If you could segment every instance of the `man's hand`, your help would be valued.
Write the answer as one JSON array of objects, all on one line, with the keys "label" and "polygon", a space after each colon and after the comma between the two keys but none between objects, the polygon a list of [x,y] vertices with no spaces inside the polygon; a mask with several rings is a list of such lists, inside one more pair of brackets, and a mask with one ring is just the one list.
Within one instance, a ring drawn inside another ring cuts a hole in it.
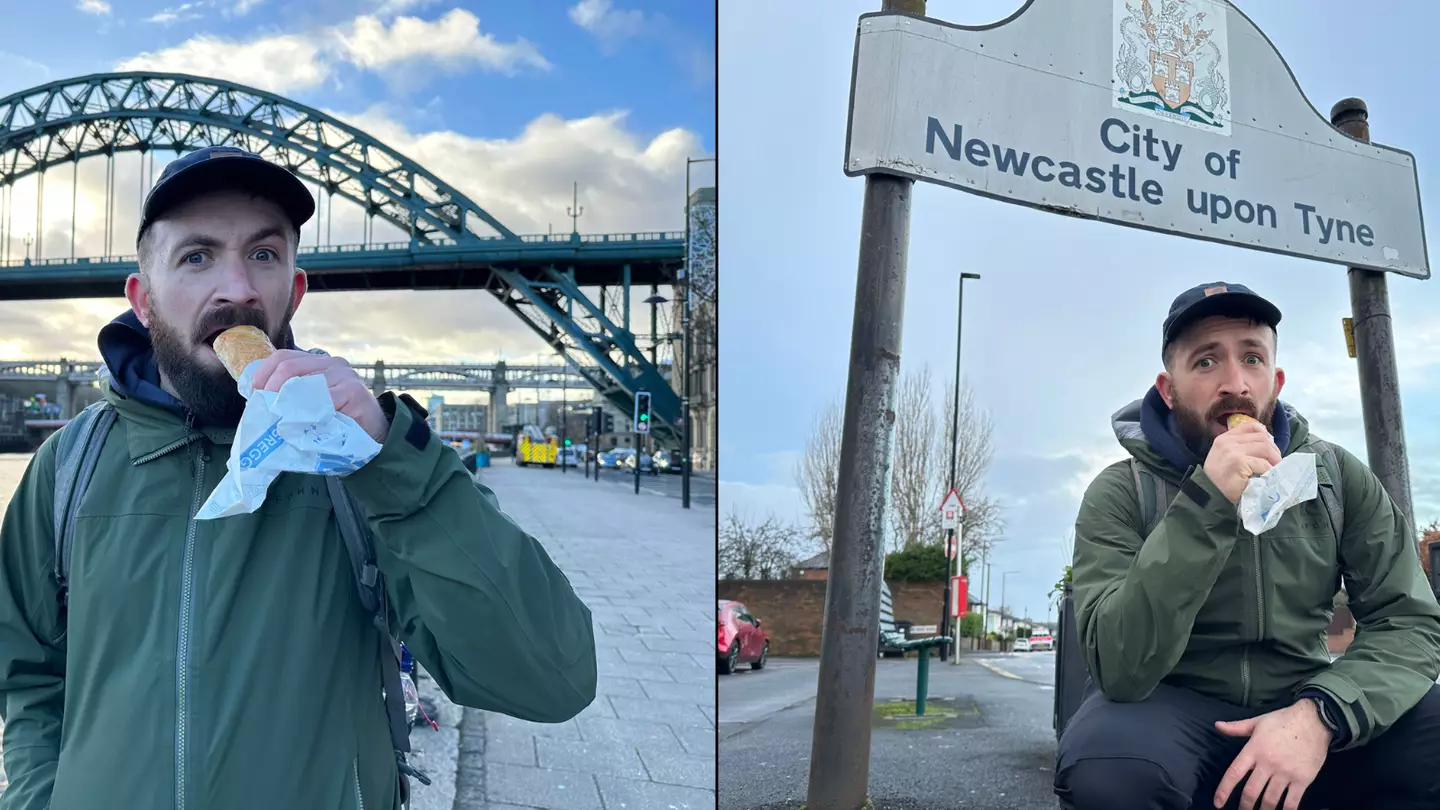
[{"label": "man's hand", "polygon": [[278,391],[288,379],[314,374],[324,374],[336,411],[350,417],[377,442],[383,444],[390,427],[378,402],[364,382],[344,359],[324,356],[293,350],[278,350],[257,366],[252,381],[256,390]]},{"label": "man's hand", "polygon": [[1247,422],[1229,430],[1216,438],[1204,463],[1204,471],[1219,490],[1234,504],[1238,504],[1242,494],[1251,477],[1263,474],[1281,461],[1281,454],[1273,439],[1263,425],[1253,422]]},{"label": "man's hand", "polygon": [[1216,723],[1217,729],[1226,735],[1250,738],[1221,780],[1214,801],[1215,808],[1223,807],[1240,780],[1250,775],[1239,804],[1241,810],[1256,808],[1277,810],[1281,794],[1285,795],[1284,810],[1298,810],[1302,796],[1314,780],[1325,760],[1333,734],[1322,722],[1313,701],[1303,698],[1294,705],[1247,720]]}]

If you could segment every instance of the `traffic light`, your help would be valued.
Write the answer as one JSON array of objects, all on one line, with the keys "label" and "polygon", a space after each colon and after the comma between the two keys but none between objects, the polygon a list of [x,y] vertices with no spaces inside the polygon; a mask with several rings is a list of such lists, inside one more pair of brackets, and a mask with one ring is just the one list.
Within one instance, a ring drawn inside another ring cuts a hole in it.
[{"label": "traffic light", "polygon": [[636,393],[635,402],[635,421],[634,432],[638,434],[646,434],[650,433],[651,403],[651,393],[643,391]]},{"label": "traffic light", "polygon": [[564,446],[568,447],[572,446],[572,440],[567,437],[564,441]]}]

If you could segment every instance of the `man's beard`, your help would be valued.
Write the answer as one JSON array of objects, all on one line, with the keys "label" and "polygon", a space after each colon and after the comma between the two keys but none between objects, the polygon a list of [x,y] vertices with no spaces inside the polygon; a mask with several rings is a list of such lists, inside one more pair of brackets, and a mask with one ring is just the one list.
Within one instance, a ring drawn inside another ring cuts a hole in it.
[{"label": "man's beard", "polygon": [[1241,412],[1254,418],[1273,434],[1273,418],[1276,402],[1273,397],[1268,403],[1258,405],[1253,401],[1238,397],[1222,397],[1204,414],[1188,407],[1176,396],[1172,410],[1176,418],[1176,428],[1183,442],[1202,462],[1207,458],[1215,439],[1214,428],[1217,419],[1227,412]]},{"label": "man's beard", "polygon": [[204,424],[231,426],[237,425],[244,411],[246,400],[240,396],[236,382],[222,365],[211,366],[203,363],[193,355],[194,348],[215,330],[226,326],[241,325],[255,326],[266,332],[273,344],[282,348],[287,345],[294,305],[293,299],[277,329],[269,330],[265,313],[258,309],[228,306],[207,312],[189,339],[182,337],[181,332],[152,309],[149,330],[158,368],[181,402]]}]

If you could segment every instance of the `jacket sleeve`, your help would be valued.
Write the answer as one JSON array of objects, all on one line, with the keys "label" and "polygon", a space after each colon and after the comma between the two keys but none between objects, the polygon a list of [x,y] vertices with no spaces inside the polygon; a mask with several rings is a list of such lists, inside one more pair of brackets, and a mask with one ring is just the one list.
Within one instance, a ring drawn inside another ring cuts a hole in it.
[{"label": "jacket sleeve", "polygon": [[1433,688],[1440,673],[1440,608],[1421,568],[1411,527],[1398,511],[1377,477],[1354,456],[1336,446],[1342,471],[1345,520],[1340,555],[1349,606],[1357,623],[1354,640],[1339,659],[1301,686],[1326,692],[1337,703],[1349,732],[1344,748],[1359,747],[1381,735]]},{"label": "jacket sleeve", "polygon": [[384,575],[402,640],[455,703],[533,721],[555,723],[571,719],[595,699],[597,668],[591,613],[542,546],[501,511],[492,492],[476,484],[457,453],[433,436],[414,402],[386,392],[379,400],[392,424],[378,456],[346,479],[347,487],[363,507],[376,538],[377,564]]},{"label": "jacket sleeve", "polygon": [[0,716],[3,720],[3,758],[9,784],[0,805],[5,810],[41,810],[49,807],[60,750],[65,680],[65,651],[58,605],[58,590],[52,575],[54,556],[53,517],[54,445],[49,441],[32,459],[0,524]]},{"label": "jacket sleeve", "polygon": [[1115,701],[1143,701],[1181,659],[1195,618],[1214,585],[1235,543],[1239,527],[1236,509],[1212,483],[1201,467],[1196,467],[1148,538],[1140,536],[1141,515],[1126,462],[1103,470],[1084,495],[1077,520],[1072,575],[1076,604],[1077,628],[1092,679],[1106,696]]}]

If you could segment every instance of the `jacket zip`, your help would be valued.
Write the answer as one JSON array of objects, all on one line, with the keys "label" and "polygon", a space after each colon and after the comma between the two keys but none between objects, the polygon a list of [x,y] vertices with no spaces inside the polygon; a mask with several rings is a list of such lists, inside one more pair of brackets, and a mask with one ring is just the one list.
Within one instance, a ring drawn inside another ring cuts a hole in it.
[{"label": "jacket zip", "polygon": [[[1264,612],[1263,585],[1261,569],[1261,557],[1258,536],[1251,534],[1250,539],[1252,544],[1255,578],[1257,609],[1257,641],[1264,641]],[[1242,676],[1243,692],[1242,705],[1249,706],[1251,686],[1250,670],[1248,656],[1250,645],[1246,644],[1242,651]]]},{"label": "jacket zip", "polygon": [[[205,468],[204,456],[193,445],[190,452],[195,481],[184,550],[179,628],[177,642],[177,702],[176,727],[176,810],[185,810],[186,800],[188,704],[188,664],[190,633],[190,616],[193,602],[194,554],[196,528],[195,517],[202,503]],[[163,452],[192,442],[194,435],[188,435],[185,439],[159,452]],[[186,422],[187,431],[193,430],[194,414],[188,414]]]},{"label": "jacket zip", "polygon": [[357,810],[364,810],[363,793],[362,795],[358,769],[358,754],[352,761],[352,767],[354,775],[354,785]]},{"label": "jacket zip", "polygon": [[1257,641],[1263,641],[1265,628],[1264,621],[1264,613],[1263,586],[1261,568],[1261,556],[1258,536],[1251,535],[1252,544],[1255,567],[1255,578],[1257,602]]}]

